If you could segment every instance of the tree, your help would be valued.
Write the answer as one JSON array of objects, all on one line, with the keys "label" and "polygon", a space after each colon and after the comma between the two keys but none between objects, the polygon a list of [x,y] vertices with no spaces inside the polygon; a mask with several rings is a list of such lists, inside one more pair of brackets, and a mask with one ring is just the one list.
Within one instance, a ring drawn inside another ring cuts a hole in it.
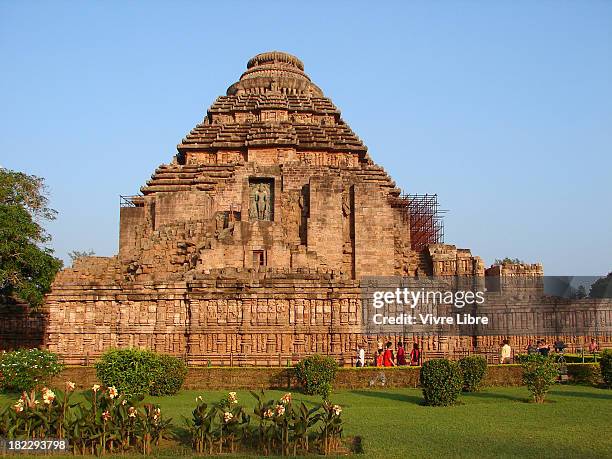
[{"label": "tree", "polygon": [[68,253],[69,256],[73,265],[75,261],[81,258],[86,257],[94,256],[95,252],[94,251],[90,249],[90,250],[81,251],[75,250]]},{"label": "tree", "polygon": [[500,259],[495,259],[494,263],[495,265],[512,264],[522,264],[525,262],[517,258],[504,257],[506,258]]},{"label": "tree", "polygon": [[53,251],[44,245],[51,239],[41,224],[42,221],[55,219],[56,211],[48,207],[48,199],[43,179],[0,167],[0,302],[6,302],[20,298],[34,308],[41,305],[45,294],[49,291],[55,275],[62,266],[62,262],[53,256]]},{"label": "tree", "polygon": [[567,295],[568,299],[583,299],[587,297],[586,287],[585,289],[584,285],[581,285],[577,288],[570,286],[569,287],[569,291]]},{"label": "tree", "polygon": [[612,271],[608,275],[599,279],[592,284],[590,289],[589,296],[592,298],[612,298]]}]

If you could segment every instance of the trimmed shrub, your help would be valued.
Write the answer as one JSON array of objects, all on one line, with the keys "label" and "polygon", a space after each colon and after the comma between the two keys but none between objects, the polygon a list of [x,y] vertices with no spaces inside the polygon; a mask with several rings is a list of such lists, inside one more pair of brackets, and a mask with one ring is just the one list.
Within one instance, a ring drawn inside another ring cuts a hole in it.
[{"label": "trimmed shrub", "polygon": [[104,353],[99,361],[95,365],[97,378],[108,387],[113,386],[120,392],[130,396],[151,394],[152,395],[168,395],[177,393],[184,381],[187,370],[184,363],[179,359],[168,355],[163,355],[147,350],[129,348],[127,349],[113,349]]},{"label": "trimmed shrub", "polygon": [[568,375],[572,384],[577,384],[595,386],[599,385],[601,382],[601,373],[599,364],[591,363],[579,364],[571,363],[567,365]]},{"label": "trimmed shrub", "polygon": [[184,383],[187,373],[187,366],[182,359],[172,356],[163,354],[158,356],[159,362],[159,373],[155,378],[152,386],[151,387],[150,394],[155,396],[172,395],[178,393]]},{"label": "trimmed shrub", "polygon": [[315,354],[301,360],[295,367],[295,375],[299,382],[303,388],[305,393],[313,395],[321,395],[326,401],[332,390],[332,386],[338,367],[337,362],[331,357]]},{"label": "trimmed shrub", "polygon": [[487,360],[482,356],[476,355],[461,358],[458,363],[461,370],[463,379],[463,390],[467,392],[475,392],[479,390],[486,375],[487,371]]},{"label": "trimmed shrub", "polygon": [[[563,356],[566,362],[567,363],[598,363],[598,356],[594,355],[590,353],[584,353],[584,357],[580,354],[564,354]],[[584,358],[584,362],[583,361]]]},{"label": "trimmed shrub", "polygon": [[[564,353],[563,357],[566,363],[597,363],[599,360],[599,356],[589,353],[585,353],[583,357],[581,354],[572,354]],[[521,363],[524,361],[528,354],[520,354],[515,357],[516,362]],[[551,356],[559,357],[560,354],[556,353],[551,353]]]},{"label": "trimmed shrub", "polygon": [[60,373],[64,367],[59,361],[57,355],[47,350],[35,349],[23,349],[9,352],[2,352],[0,355],[0,390],[21,392],[28,391],[48,385],[51,378]]},{"label": "trimmed shrub", "polygon": [[612,388],[612,350],[606,348],[601,354],[599,363],[601,371],[601,376],[603,380],[604,385],[609,388]]},{"label": "trimmed shrub", "polygon": [[422,367],[420,373],[420,383],[426,405],[435,406],[447,406],[455,404],[463,386],[463,380],[461,370],[458,363],[445,359],[434,359],[425,362]]},{"label": "trimmed shrub", "polygon": [[533,398],[536,403],[543,403],[547,393],[552,385],[556,382],[558,375],[559,377],[558,367],[553,357],[545,357],[541,355],[529,355],[522,361],[523,371],[523,382],[532,394]]}]

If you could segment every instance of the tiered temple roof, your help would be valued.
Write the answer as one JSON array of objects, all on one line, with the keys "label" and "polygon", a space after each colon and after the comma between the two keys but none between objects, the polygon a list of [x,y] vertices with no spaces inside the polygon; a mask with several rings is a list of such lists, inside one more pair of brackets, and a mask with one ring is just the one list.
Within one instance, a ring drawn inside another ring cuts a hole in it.
[{"label": "tiered temple roof", "polygon": [[179,162],[186,151],[216,151],[220,149],[237,149],[260,145],[281,145],[292,146],[299,150],[318,149],[366,153],[367,148],[340,116],[340,112],[304,72],[302,62],[297,58],[288,54],[274,51],[260,54],[251,59],[239,81],[229,87],[226,96],[219,97],[209,109],[203,121],[194,128],[178,146]]}]

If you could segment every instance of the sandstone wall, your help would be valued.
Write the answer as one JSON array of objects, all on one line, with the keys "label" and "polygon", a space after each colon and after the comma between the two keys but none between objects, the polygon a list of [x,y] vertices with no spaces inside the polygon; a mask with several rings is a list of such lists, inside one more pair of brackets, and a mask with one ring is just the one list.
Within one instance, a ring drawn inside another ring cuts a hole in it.
[{"label": "sandstone wall", "polygon": [[48,314],[43,311],[30,311],[26,304],[0,304],[0,351],[5,350],[13,350],[21,348],[31,348],[43,346],[46,333],[46,329],[48,321]]},{"label": "sandstone wall", "polygon": [[[46,302],[49,315],[45,343],[50,350],[62,354],[68,363],[81,363],[94,358],[110,347],[143,347],[184,357],[193,364],[254,365],[286,365],[314,353],[331,355],[341,363],[351,365],[358,345],[364,346],[371,360],[379,342],[418,342],[424,352],[441,355],[459,355],[474,351],[490,353],[492,363],[498,355],[501,340],[510,336],[514,350],[523,350],[529,342],[545,336],[549,343],[559,338],[574,348],[582,346],[587,336],[596,336],[604,347],[612,346],[608,323],[612,323],[612,302],[589,300],[563,303],[542,297],[536,305],[532,296],[514,300],[509,304],[492,295],[490,301],[499,307],[497,322],[507,325],[508,332],[494,336],[470,335],[466,336],[420,335],[405,329],[391,335],[375,332],[366,333],[363,323],[360,285],[358,281],[334,278],[333,274],[281,271],[269,269],[248,274],[224,269],[224,274],[196,275],[190,281],[139,283],[127,281],[103,284],[64,281],[55,285]],[[580,326],[585,335],[574,335],[566,332],[573,323]],[[512,313],[512,307],[532,307],[532,313]],[[558,329],[553,320],[562,320],[564,327]]]}]

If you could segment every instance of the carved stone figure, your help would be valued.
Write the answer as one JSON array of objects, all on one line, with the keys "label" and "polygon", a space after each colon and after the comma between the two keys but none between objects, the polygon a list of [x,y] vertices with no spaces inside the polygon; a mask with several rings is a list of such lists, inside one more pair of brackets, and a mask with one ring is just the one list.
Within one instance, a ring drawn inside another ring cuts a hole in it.
[{"label": "carved stone figure", "polygon": [[271,208],[272,208],[270,184],[268,183],[255,183],[251,184],[249,213],[251,220],[263,220],[267,221],[271,220]]}]

